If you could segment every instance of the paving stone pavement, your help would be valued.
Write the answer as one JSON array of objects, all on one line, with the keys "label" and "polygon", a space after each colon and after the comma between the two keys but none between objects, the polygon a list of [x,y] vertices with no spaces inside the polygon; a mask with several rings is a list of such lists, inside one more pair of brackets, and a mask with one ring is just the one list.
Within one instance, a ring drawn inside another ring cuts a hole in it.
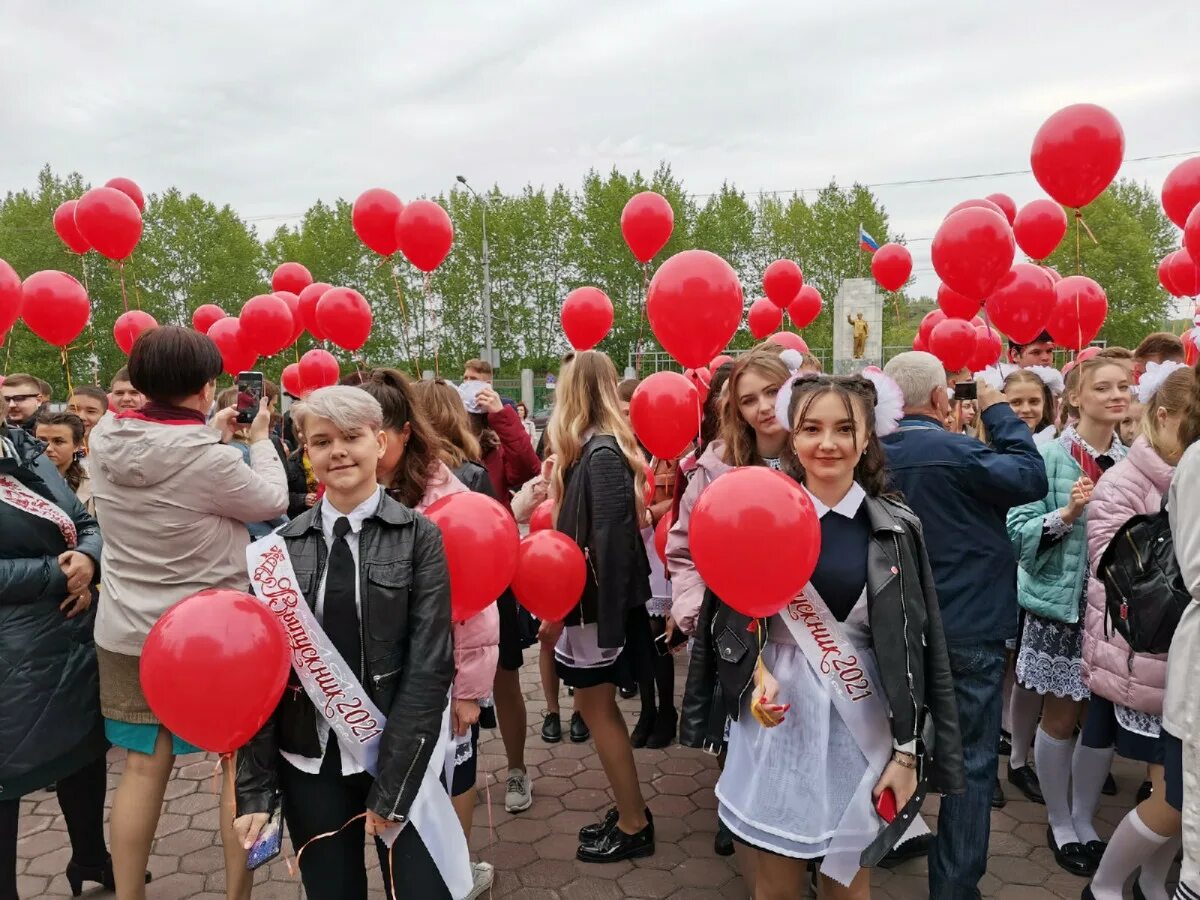
[{"label": "paving stone pavement", "polygon": [[[656,823],[657,853],[648,859],[603,866],[574,861],[577,828],[598,819],[611,801],[593,743],[545,745],[539,736],[543,702],[534,653],[530,651],[521,677],[530,712],[526,759],[534,779],[534,806],[523,814],[509,815],[503,809],[505,758],[498,732],[486,732],[480,747],[480,802],[471,839],[473,855],[496,865],[492,897],[510,900],[616,900],[620,898],[678,898],[682,900],[740,900],[748,895],[732,861],[714,855],[716,761],[704,753],[674,746],[666,750],[635,750],[642,783]],[[195,755],[179,759],[148,866],[155,877],[147,892],[155,900],[223,900],[224,878],[213,777],[214,759]],[[1028,803],[1004,781],[1008,806],[993,813],[988,871],[980,885],[983,896],[1011,900],[1078,898],[1085,882],[1058,869],[1045,842],[1045,807]],[[70,896],[63,872],[71,853],[58,802],[52,793],[38,792],[23,800],[18,847],[18,890],[24,900]],[[873,873],[873,898],[915,900],[927,897],[926,864],[921,860]],[[1119,759],[1113,768],[1121,793],[1102,798],[1097,826],[1106,838],[1132,804],[1143,774],[1139,767]],[[257,873],[254,900],[298,900],[304,893],[281,858]],[[123,750],[109,753],[109,803],[124,762]],[[368,852],[373,900],[384,897],[374,852]],[[628,720],[636,721],[638,700],[621,701]],[[927,803],[930,825],[936,827],[937,798]],[[684,663],[680,659],[676,681],[678,694],[683,682]],[[564,726],[572,701],[563,693]],[[93,886],[84,896],[109,896]]]}]

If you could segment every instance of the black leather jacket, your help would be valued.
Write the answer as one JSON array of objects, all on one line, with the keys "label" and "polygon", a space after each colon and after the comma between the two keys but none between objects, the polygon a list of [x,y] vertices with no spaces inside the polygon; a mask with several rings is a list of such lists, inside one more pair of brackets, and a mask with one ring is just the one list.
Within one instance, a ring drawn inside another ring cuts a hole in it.
[{"label": "black leather jacket", "polygon": [[[454,671],[449,578],[439,529],[419,513],[384,495],[376,512],[364,522],[359,538],[360,617],[364,666],[362,683],[387,720],[378,756],[378,774],[367,800],[367,808],[394,822],[404,823],[438,740]],[[317,727],[317,711],[304,692],[293,670],[283,697],[271,720],[237,755],[237,814],[267,812],[276,787],[280,750],[316,759],[321,756]],[[321,502],[279,530],[286,542],[299,588],[312,608],[328,554],[321,526]]]},{"label": "black leather jacket", "polygon": [[[918,518],[906,506],[889,498],[865,498],[872,531],[868,562],[868,612],[873,646],[890,715],[894,740],[901,745],[916,739],[924,777],[933,791],[957,793],[965,789],[961,741],[953,685],[934,585]],[[706,595],[697,623],[681,718],[681,743],[695,748],[720,746],[726,716],[739,719],[744,694],[750,689],[758,654],[757,633],[748,630],[752,620],[724,604],[710,591]],[[771,620],[760,620],[757,627],[768,628]]]}]

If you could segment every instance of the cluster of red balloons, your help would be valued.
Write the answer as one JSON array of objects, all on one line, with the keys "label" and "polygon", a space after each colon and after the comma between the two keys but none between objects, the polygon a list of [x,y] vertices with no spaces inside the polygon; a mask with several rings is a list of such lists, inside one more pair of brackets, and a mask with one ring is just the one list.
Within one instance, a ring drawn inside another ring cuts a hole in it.
[{"label": "cluster of red balloons", "polygon": [[[914,349],[927,351],[937,356],[947,370],[956,372],[966,368],[973,372],[981,370],[997,362],[1002,350],[1000,335],[980,317],[972,315],[963,315],[969,310],[965,305],[954,310],[954,314],[942,307],[927,314],[923,319],[913,343]],[[939,290],[939,302],[944,298]]]},{"label": "cluster of red balloons", "polygon": [[437,269],[452,249],[454,237],[453,223],[443,207],[429,200],[416,200],[406,205],[392,192],[382,188],[372,188],[362,193],[352,206],[352,228],[366,247],[383,257],[392,257],[398,250],[418,269],[427,273]]},{"label": "cluster of red balloons", "polygon": [[1183,230],[1183,248],[1167,255],[1158,266],[1159,281],[1169,294],[1178,297],[1192,297],[1200,295],[1200,156],[1180,163],[1168,176],[1162,188],[1162,205],[1169,219]]},{"label": "cluster of red balloons", "polygon": [[129,257],[140,239],[143,228],[144,196],[138,185],[128,178],[117,177],[109,180],[104,186],[90,189],[76,200],[65,201],[53,213],[53,224],[56,232],[72,252],[82,255],[91,249],[112,260],[123,260]]}]

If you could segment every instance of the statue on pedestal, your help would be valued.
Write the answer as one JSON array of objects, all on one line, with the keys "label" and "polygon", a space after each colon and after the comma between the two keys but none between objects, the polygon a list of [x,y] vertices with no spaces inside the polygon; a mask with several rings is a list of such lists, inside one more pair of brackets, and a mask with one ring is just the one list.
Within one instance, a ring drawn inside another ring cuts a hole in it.
[{"label": "statue on pedestal", "polygon": [[865,356],[866,344],[870,330],[869,324],[860,310],[855,317],[847,316],[847,322],[853,327],[853,348],[852,355],[853,359],[861,359]]}]

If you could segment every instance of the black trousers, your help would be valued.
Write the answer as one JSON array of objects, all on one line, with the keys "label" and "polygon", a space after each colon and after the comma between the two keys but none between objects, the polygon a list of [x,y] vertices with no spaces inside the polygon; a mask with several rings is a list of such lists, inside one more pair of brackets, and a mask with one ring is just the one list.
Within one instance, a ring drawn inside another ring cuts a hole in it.
[{"label": "black trousers", "polygon": [[[344,777],[340,773],[340,755],[332,739],[320,773],[314,776],[300,771],[285,760],[280,760],[280,781],[283,797],[283,813],[295,852],[316,835],[336,830],[351,818],[364,812],[373,779],[367,772]],[[308,900],[366,900],[368,892],[364,855],[365,830],[363,820],[358,820],[336,835],[315,842],[305,850],[301,859],[301,876]],[[395,866],[398,898],[392,897],[388,849],[379,839],[375,841],[387,897],[391,900],[450,900],[450,895],[416,828],[409,825],[402,829],[390,853]]]}]

